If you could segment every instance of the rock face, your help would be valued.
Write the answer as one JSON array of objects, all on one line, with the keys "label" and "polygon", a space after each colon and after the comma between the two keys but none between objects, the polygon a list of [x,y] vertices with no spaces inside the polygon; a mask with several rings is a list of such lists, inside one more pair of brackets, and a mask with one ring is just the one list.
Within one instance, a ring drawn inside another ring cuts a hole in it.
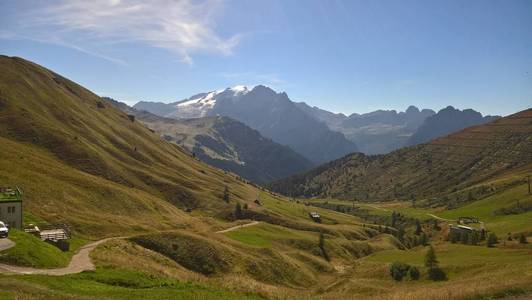
[{"label": "rock face", "polygon": [[[371,200],[424,198],[453,193],[453,199],[433,198],[440,202],[469,200],[469,193],[482,193],[492,188],[488,186],[473,186],[481,182],[493,179],[516,170],[525,174],[532,169],[532,108],[485,124],[466,128],[458,132],[416,146],[403,148],[388,154],[369,156],[358,153],[327,163],[304,173],[273,183],[270,187],[275,191],[297,196],[312,196],[351,199]],[[462,189],[466,195],[459,194]]]},{"label": "rock face", "polygon": [[207,116],[226,116],[241,122],[258,131],[263,135],[280,144],[288,146],[314,163],[321,163],[335,159],[356,151],[357,147],[341,133],[332,131],[326,124],[315,119],[297,107],[297,105],[289,99],[286,93],[278,93],[268,87],[259,85],[251,89],[239,86],[223,90],[200,94],[185,100],[169,104],[140,102],[134,106],[136,109],[149,111],[160,116],[179,119],[188,118],[195,118]]},{"label": "rock face", "polygon": [[437,138],[460,130],[467,127],[483,124],[501,118],[498,116],[484,116],[480,113],[471,109],[459,110],[451,106],[449,106],[439,111],[437,114],[428,117],[412,136],[407,140],[407,145],[414,145],[426,142]]},{"label": "rock face", "polygon": [[427,109],[420,110],[414,106],[409,106],[405,112],[397,112],[394,110],[379,110],[364,114],[352,114],[338,126],[338,131],[343,132],[347,138],[358,144],[362,152],[368,154],[384,154],[400,148],[404,146],[409,137],[413,134],[426,118],[434,114],[434,111]]},{"label": "rock face", "polygon": [[268,138],[263,137],[259,132],[231,118],[218,116],[189,119],[175,119],[161,117],[151,113],[134,109],[120,102],[107,98],[106,99],[125,112],[135,115],[136,119],[143,123],[163,137],[167,141],[173,142],[185,148],[201,160],[213,166],[236,173],[242,177],[259,184],[264,184],[310,169],[313,165],[310,161],[286,146],[281,145]]}]

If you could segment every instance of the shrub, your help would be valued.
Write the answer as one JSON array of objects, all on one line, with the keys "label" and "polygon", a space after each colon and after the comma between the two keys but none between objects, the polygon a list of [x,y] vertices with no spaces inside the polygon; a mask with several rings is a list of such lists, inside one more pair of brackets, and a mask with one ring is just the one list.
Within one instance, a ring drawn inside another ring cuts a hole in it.
[{"label": "shrub", "polygon": [[440,281],[448,279],[445,273],[441,268],[437,267],[436,267],[434,268],[429,269],[428,273],[429,279],[433,280],[434,281]]},{"label": "shrub", "polygon": [[411,280],[418,280],[420,277],[420,273],[417,267],[412,266],[409,270],[409,276]]},{"label": "shrub", "polygon": [[496,235],[494,233],[490,233],[488,237],[487,244],[488,247],[494,247],[495,244],[498,243],[498,239]]},{"label": "shrub", "polygon": [[399,262],[395,262],[391,265],[390,270],[390,274],[394,280],[398,281],[402,281],[402,280],[407,274],[410,268],[411,267],[407,264]]},{"label": "shrub", "polygon": [[528,242],[524,234],[522,232],[519,238],[519,243],[523,244],[527,244]]}]

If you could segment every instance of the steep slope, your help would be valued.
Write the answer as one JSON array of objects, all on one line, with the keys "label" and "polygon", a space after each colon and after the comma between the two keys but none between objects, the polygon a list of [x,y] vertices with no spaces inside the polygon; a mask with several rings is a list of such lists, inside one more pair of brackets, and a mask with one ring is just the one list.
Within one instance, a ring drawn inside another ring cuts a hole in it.
[{"label": "steep slope", "polygon": [[120,102],[109,99],[117,106],[125,112],[135,115],[137,119],[169,141],[177,144],[188,150],[201,160],[211,165],[237,174],[256,183],[263,184],[309,169],[312,163],[288,147],[281,145],[261,136],[259,132],[250,128],[244,124],[226,117],[206,117],[193,119],[181,120],[160,117],[148,112],[138,111]]},{"label": "steep slope", "polygon": [[228,174],[197,161],[179,147],[163,140],[144,126],[91,92],[55,73],[23,59],[0,56],[0,151],[1,155],[0,180],[3,185],[18,185],[25,191],[24,205],[27,212],[53,222],[62,221],[72,225],[79,231],[96,232],[102,228],[106,228],[105,232],[174,226],[189,219],[179,208],[201,208],[203,213],[212,215],[223,214],[233,206],[221,200],[225,185],[229,186],[233,197],[237,199],[251,198],[254,194],[253,189]]},{"label": "steep slope", "polygon": [[[306,173],[294,176],[271,185],[272,189],[287,194],[306,196],[336,197],[346,199],[361,199],[374,200],[422,198],[460,191],[481,182],[501,176],[506,173],[532,169],[532,108],[487,124],[471,127],[445,137],[439,138],[429,143],[398,150],[386,155],[367,156],[362,154],[354,154],[318,167]],[[492,192],[493,186],[479,186],[472,190],[467,191],[466,195],[457,193],[453,201],[465,201],[483,194]]]},{"label": "steep slope", "polygon": [[[269,138],[278,143],[288,146],[316,164],[334,159],[357,150],[355,144],[349,141],[340,133],[331,131],[325,124],[311,117],[297,107],[288,97],[285,93],[278,93],[267,87],[259,85],[250,90],[242,86],[197,95],[185,100],[173,104],[174,110],[161,116],[175,118],[193,118],[218,115],[230,117],[243,123],[258,131],[264,136]],[[159,110],[150,110],[153,106],[145,103],[139,103],[133,107],[142,110],[146,110],[156,114]]]},{"label": "steep slope", "polygon": [[414,145],[430,141],[431,140],[471,126],[487,123],[497,119],[500,116],[482,116],[482,114],[471,109],[459,110],[451,106],[449,106],[439,111],[437,114],[428,117],[408,140],[406,145]]},{"label": "steep slope", "polygon": [[320,108],[312,105],[312,107],[304,102],[296,102],[295,105],[310,116],[317,120],[325,123],[332,129],[336,128],[341,125],[342,122],[347,119],[347,116],[341,113],[334,113]]}]

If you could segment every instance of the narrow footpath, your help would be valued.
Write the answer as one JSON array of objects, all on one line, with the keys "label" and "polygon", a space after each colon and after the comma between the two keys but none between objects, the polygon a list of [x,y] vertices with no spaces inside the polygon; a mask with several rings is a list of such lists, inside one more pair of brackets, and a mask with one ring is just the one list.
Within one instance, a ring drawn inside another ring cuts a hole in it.
[{"label": "narrow footpath", "polygon": [[26,267],[15,266],[4,264],[0,264],[0,274],[36,274],[58,276],[78,273],[89,270],[94,270],[95,267],[90,258],[89,253],[99,245],[109,240],[123,238],[121,237],[116,237],[114,238],[107,238],[93,242],[81,247],[76,254],[74,254],[68,266],[63,268],[51,269],[41,269]]}]

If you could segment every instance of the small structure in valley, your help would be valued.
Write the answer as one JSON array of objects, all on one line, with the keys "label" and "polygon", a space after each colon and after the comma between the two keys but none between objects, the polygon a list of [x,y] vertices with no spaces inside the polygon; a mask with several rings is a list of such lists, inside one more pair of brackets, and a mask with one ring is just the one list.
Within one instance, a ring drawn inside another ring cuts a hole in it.
[{"label": "small structure in valley", "polygon": [[69,240],[71,236],[70,231],[66,225],[46,225],[38,226],[33,224],[29,224],[24,230],[26,232],[34,235],[39,238],[43,241],[51,244],[57,247],[63,251],[68,251],[70,244]]},{"label": "small structure in valley", "polygon": [[471,233],[474,231],[479,231],[476,229],[471,227],[460,225],[456,225],[450,224],[449,227],[449,232],[452,234],[466,234]]},{"label": "small structure in valley", "polygon": [[458,223],[461,224],[479,223],[479,222],[478,218],[470,216],[465,216],[463,217],[459,217],[458,219]]},{"label": "small structure in valley", "polygon": [[22,194],[21,190],[17,187],[13,188],[7,187],[0,187],[0,221],[4,222],[7,225],[12,228],[21,229],[23,225],[23,217]]},{"label": "small structure in valley", "polygon": [[321,223],[321,219],[320,215],[316,212],[310,212],[309,215],[312,220],[318,223]]}]

